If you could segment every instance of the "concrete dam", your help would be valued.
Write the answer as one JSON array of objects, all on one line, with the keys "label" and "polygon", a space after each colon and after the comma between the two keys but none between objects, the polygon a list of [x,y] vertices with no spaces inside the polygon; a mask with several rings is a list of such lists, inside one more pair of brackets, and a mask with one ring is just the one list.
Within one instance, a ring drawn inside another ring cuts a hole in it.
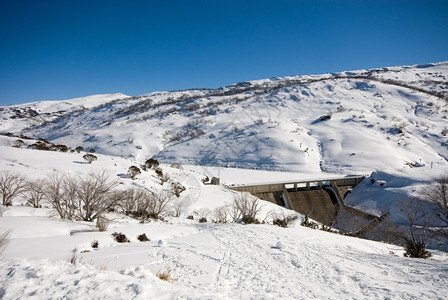
[{"label": "concrete dam", "polygon": [[[269,183],[248,185],[234,186],[230,188],[237,191],[248,192],[259,198],[296,211],[326,225],[330,225],[334,222],[339,211],[343,209],[351,214],[362,218],[371,223],[378,223],[378,217],[346,205],[344,199],[349,192],[365,178],[363,175],[339,178],[311,180],[289,182],[275,183]],[[366,230],[370,228],[359,229]]]}]

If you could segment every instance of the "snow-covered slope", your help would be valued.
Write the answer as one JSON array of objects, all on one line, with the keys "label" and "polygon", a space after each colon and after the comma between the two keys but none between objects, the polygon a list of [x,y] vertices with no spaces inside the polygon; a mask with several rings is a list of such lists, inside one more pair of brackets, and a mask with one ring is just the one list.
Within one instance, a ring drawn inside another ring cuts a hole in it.
[{"label": "snow-covered slope", "polygon": [[[433,258],[427,261],[404,258],[400,247],[300,227],[301,216],[289,229],[269,225],[203,224],[185,218],[194,212],[209,211],[231,202],[235,193],[222,186],[204,185],[201,181],[206,175],[219,177],[224,184],[260,183],[322,178],[353,173],[372,175],[372,180],[365,180],[345,199],[348,203],[378,216],[390,210],[393,222],[400,223],[399,199],[414,196],[437,175],[446,174],[448,167],[448,62],[432,64],[344,72],[314,76],[295,76],[245,82],[214,90],[192,90],[154,93],[133,98],[120,94],[94,96],[64,101],[47,101],[0,108],[0,132],[48,139],[56,144],[96,149],[97,160],[90,165],[82,159],[84,153],[44,151],[25,149],[36,140],[24,139],[21,148],[11,147],[19,138],[0,135],[0,170],[17,172],[34,181],[54,172],[79,175],[105,170],[127,187],[135,186],[157,191],[169,188],[168,182],[162,185],[154,170],[144,171],[133,181],[126,174],[130,165],[138,166],[153,155],[162,162],[163,172],[187,188],[176,201],[184,207],[181,218],[168,217],[165,222],[140,223],[123,215],[110,213],[111,224],[106,232],[98,232],[93,223],[60,220],[49,207],[36,209],[20,205],[20,199],[0,217],[0,231],[11,230],[10,242],[0,261],[0,299],[30,298],[105,299],[358,299],[444,299],[446,295],[448,261],[447,254],[432,250]],[[131,243],[119,244],[112,239],[112,232],[123,232],[131,239]],[[284,209],[265,202],[261,218],[269,219],[270,212]],[[154,274],[171,269],[172,283],[161,281]],[[144,232],[152,241],[138,242],[136,236]],[[182,163],[183,170],[171,167],[170,163]],[[94,240],[99,242],[98,250],[90,246]],[[79,263],[70,265],[71,258]]]},{"label": "snow-covered slope", "polygon": [[[58,113],[61,102],[2,107],[0,113],[2,131],[45,138],[59,144],[66,144],[72,148],[79,146],[94,148],[100,153],[133,158],[141,162],[154,155],[162,162],[292,171],[349,173],[370,172],[374,170],[396,169],[435,164],[447,165],[448,153],[448,78],[448,62],[442,63],[344,72],[314,76],[298,76],[246,82],[214,90],[192,90],[154,93],[137,97],[113,96],[86,98],[81,110],[77,101],[66,102],[73,104]],[[29,110],[42,111],[31,120],[24,114],[16,113]]]}]

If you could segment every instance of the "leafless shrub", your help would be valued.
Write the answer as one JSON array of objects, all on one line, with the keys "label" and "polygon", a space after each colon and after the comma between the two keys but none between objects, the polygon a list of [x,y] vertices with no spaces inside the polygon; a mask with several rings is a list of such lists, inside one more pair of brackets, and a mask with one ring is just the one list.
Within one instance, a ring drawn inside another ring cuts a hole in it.
[{"label": "leafless shrub", "polygon": [[276,225],[284,228],[289,227],[296,219],[297,221],[297,214],[291,212],[287,212],[284,210],[280,211],[282,212],[274,211],[273,211],[269,213],[272,218],[273,222],[273,225]]},{"label": "leafless shrub", "polygon": [[111,179],[109,175],[104,171],[99,173],[92,173],[84,177],[78,178],[68,175],[62,176],[58,174],[54,174],[48,177],[44,182],[42,186],[42,191],[46,199],[63,219],[70,219],[77,218],[86,221],[93,221],[99,216],[108,211],[113,209],[124,197],[124,191],[113,190],[119,183],[115,180]]},{"label": "leafless shrub", "polygon": [[97,217],[96,222],[96,226],[100,232],[102,232],[106,231],[109,225],[109,220],[101,215]]},{"label": "leafless shrub", "polygon": [[77,208],[77,212],[82,220],[87,221],[92,221],[105,212],[117,205],[125,196],[125,191],[118,191],[114,192],[114,187],[115,189],[119,183],[115,180],[111,179],[110,175],[104,171],[97,173],[92,173],[79,180],[76,191]]},{"label": "leafless shrub", "polygon": [[24,197],[26,201],[27,205],[29,205],[36,208],[42,207],[42,203],[45,197],[42,188],[44,184],[44,180],[38,180],[33,182],[29,182],[25,192],[24,193]]},{"label": "leafless shrub", "polygon": [[211,211],[209,209],[205,208],[201,208],[199,209],[194,211],[193,214],[194,215],[198,216],[199,220],[200,221],[202,220],[200,219],[207,221],[207,217],[210,215]]},{"label": "leafless shrub", "polygon": [[431,236],[431,233],[428,227],[428,221],[423,202],[416,198],[410,198],[399,201],[399,206],[404,216],[404,221],[408,224],[398,229],[398,233],[402,240],[406,252],[405,256],[416,258],[428,258],[432,255],[426,249],[427,244]]},{"label": "leafless shrub", "polygon": [[8,231],[4,231],[6,232],[0,232],[0,256],[4,251],[9,241],[10,232]]},{"label": "leafless shrub", "polygon": [[156,167],[155,172],[159,179],[161,183],[162,186],[164,183],[169,181],[170,179],[169,175],[163,172],[161,168],[157,168]]},{"label": "leafless shrub", "polygon": [[245,223],[245,224],[258,223],[256,218],[258,214],[263,208],[259,199],[258,198],[247,193],[237,193],[234,197],[233,203],[233,207],[238,211],[241,217],[241,221]]},{"label": "leafless shrub", "polygon": [[174,201],[172,206],[173,214],[171,214],[175,217],[180,217],[183,212],[185,211],[186,205],[184,201],[182,200],[178,200]]},{"label": "leafless shrub", "polygon": [[157,219],[161,219],[165,216],[169,214],[172,205],[173,195],[172,193],[167,191],[163,191],[159,193],[150,192],[145,190],[143,194],[142,199],[138,204],[137,208],[135,212],[133,212],[134,217],[142,219],[143,222],[148,218]]},{"label": "leafless shrub", "polygon": [[434,204],[434,208],[432,211],[433,218],[438,221],[439,225],[437,228],[436,237],[442,247],[448,250],[448,175],[443,175],[434,179],[434,182],[422,190],[421,193],[424,198]]},{"label": "leafless shrub", "polygon": [[129,215],[137,211],[140,204],[143,201],[145,190],[141,188],[137,188],[133,187],[128,189],[124,192],[124,195],[122,200],[119,204],[120,209],[124,214]]},{"label": "leafless shrub", "polygon": [[62,219],[70,219],[74,218],[75,214],[75,210],[77,209],[76,202],[77,182],[75,178],[67,175],[63,176],[59,174],[52,174],[45,179],[41,188],[46,200],[50,203]]},{"label": "leafless shrub", "polygon": [[213,221],[217,223],[227,223],[227,221],[229,213],[229,206],[225,205],[224,206],[216,207],[213,211]]},{"label": "leafless shrub", "polygon": [[26,188],[26,181],[25,177],[13,172],[7,171],[2,171],[0,174],[0,193],[2,197],[2,204],[7,206],[12,204],[12,200],[17,196],[24,192]]}]

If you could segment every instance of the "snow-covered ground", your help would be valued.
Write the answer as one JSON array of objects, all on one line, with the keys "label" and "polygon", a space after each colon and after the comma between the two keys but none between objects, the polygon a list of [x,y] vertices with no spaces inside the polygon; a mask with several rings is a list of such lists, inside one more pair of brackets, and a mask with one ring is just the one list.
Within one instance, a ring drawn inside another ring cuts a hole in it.
[{"label": "snow-covered ground", "polygon": [[[432,250],[431,260],[405,258],[401,247],[301,227],[302,215],[288,229],[266,224],[259,225],[198,223],[198,215],[232,202],[235,193],[224,186],[231,185],[318,179],[351,175],[372,176],[354,189],[346,199],[347,203],[378,216],[390,210],[393,222],[400,223],[401,213],[396,203],[401,199],[417,195],[434,177],[448,173],[448,116],[447,92],[448,62],[434,64],[366,70],[311,76],[298,76],[252,81],[214,90],[194,90],[156,93],[135,97],[120,94],[92,96],[64,101],[38,102],[0,108],[1,132],[47,139],[56,144],[95,149],[98,159],[89,165],[82,157],[84,153],[66,153],[25,149],[36,140],[23,139],[21,148],[11,147],[19,138],[0,135],[0,171],[13,171],[35,181],[54,173],[83,175],[104,170],[120,181],[123,187],[144,187],[155,192],[169,188],[168,182],[162,185],[154,170],[144,171],[132,181],[126,173],[131,165],[140,166],[152,155],[161,160],[163,172],[187,188],[177,200],[184,207],[181,216],[142,224],[135,220],[116,213],[106,216],[111,220],[107,232],[99,232],[94,223],[62,220],[49,207],[33,208],[23,205],[24,201],[18,197],[0,219],[0,232],[10,230],[10,241],[0,260],[0,299],[279,299],[447,299],[448,254]],[[283,208],[264,202],[260,219],[270,222],[270,211],[285,212]],[[114,232],[123,232],[131,243],[119,244],[110,236]],[[221,187],[201,183],[206,176],[221,178]],[[155,273],[171,271],[172,282],[161,281]],[[150,242],[139,242],[136,237],[144,232],[150,238]],[[98,249],[91,248],[92,241],[98,241]],[[182,163],[182,170],[175,167],[171,163]],[[196,220],[186,219],[195,214]]]},{"label": "snow-covered ground", "polygon": [[[302,178],[308,174],[191,166],[185,166],[183,171],[165,165],[161,167],[188,188],[180,197],[188,204],[181,218],[168,217],[165,221],[154,221],[142,224],[135,220],[116,214],[107,215],[112,220],[106,232],[99,232],[93,223],[62,220],[49,208],[33,208],[20,205],[20,199],[0,217],[0,231],[10,230],[10,241],[0,261],[0,298],[5,299],[81,299],[291,299],[368,299],[377,298],[400,299],[445,299],[448,280],[448,255],[434,250],[431,261],[405,258],[401,247],[329,233],[300,226],[301,216],[288,229],[272,225],[251,225],[200,223],[196,220],[187,220],[186,216],[201,209],[211,210],[232,201],[234,193],[220,186],[204,185],[199,181],[205,176],[219,175],[226,184],[250,178],[247,182],[266,180],[275,181],[293,177]],[[82,153],[63,153],[13,148],[9,145],[15,138],[0,137],[1,169],[17,172],[34,180],[55,172],[86,174],[93,171],[106,170],[119,176],[124,185],[140,185],[155,189],[163,188],[151,171],[145,172],[134,181],[122,175],[134,161],[117,157],[98,155],[98,160],[90,164],[82,161]],[[130,239],[131,243],[119,244],[110,235],[114,232],[122,232]],[[159,279],[155,274],[170,270],[172,283]],[[150,238],[150,242],[139,242],[136,237],[144,232]],[[275,207],[265,202],[264,214]],[[98,249],[91,248],[92,241],[98,241]],[[76,263],[69,262],[75,257]],[[365,190],[374,188],[368,185]]]}]

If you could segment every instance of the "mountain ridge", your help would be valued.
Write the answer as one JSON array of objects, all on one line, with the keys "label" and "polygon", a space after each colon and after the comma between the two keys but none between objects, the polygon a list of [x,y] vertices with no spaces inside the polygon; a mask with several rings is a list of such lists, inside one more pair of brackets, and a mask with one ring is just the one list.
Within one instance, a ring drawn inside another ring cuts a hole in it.
[{"label": "mountain ridge", "polygon": [[[447,162],[448,156],[446,136],[448,92],[448,61],[430,64],[382,68],[312,75],[291,76],[243,82],[216,89],[196,89],[166,92],[156,92],[134,97],[108,95],[106,100],[98,94],[81,106],[70,100],[55,102],[53,111],[37,103],[19,105],[0,108],[0,120],[3,130],[39,137],[74,147],[81,145],[94,148],[100,153],[129,157],[141,160],[154,156],[162,161],[192,164],[227,166],[258,169],[296,171],[300,170],[353,173],[390,167],[387,155],[377,155],[385,149],[394,157],[393,168]],[[61,102],[66,104],[66,110],[55,110]],[[371,150],[356,143],[369,145]],[[378,160],[377,164],[364,162]]]}]

